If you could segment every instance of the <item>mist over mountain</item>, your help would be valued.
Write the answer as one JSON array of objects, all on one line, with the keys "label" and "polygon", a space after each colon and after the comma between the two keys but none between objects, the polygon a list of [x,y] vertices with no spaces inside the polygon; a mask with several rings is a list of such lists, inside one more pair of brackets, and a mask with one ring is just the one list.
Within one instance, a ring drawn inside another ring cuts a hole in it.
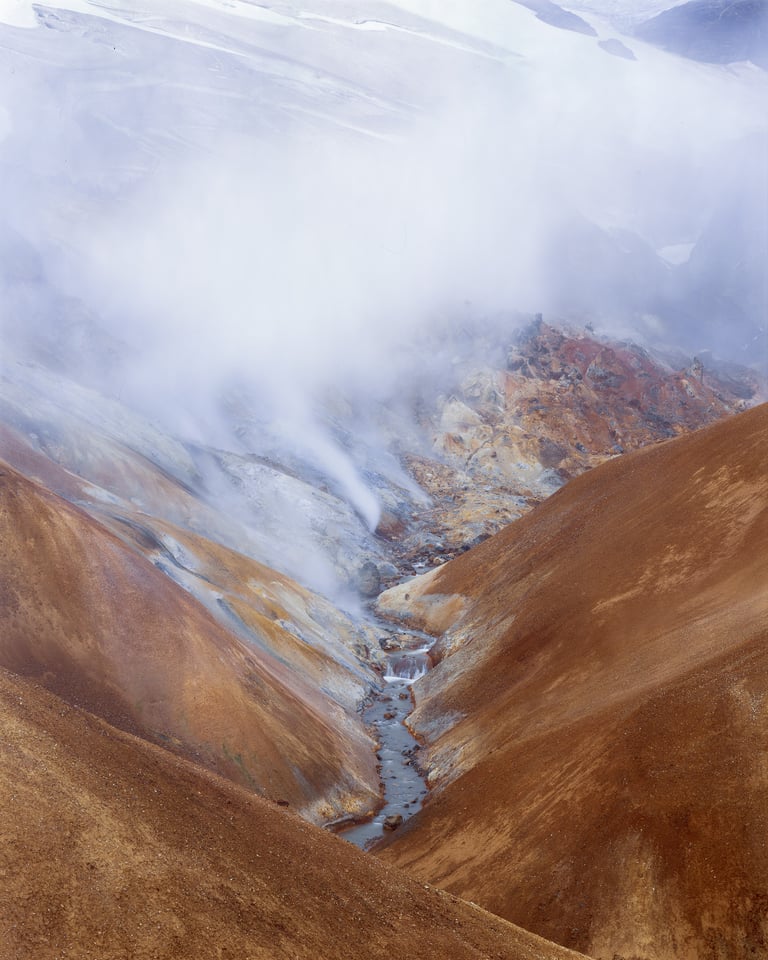
[{"label": "mist over mountain", "polygon": [[[554,25],[552,7],[493,1],[476,10],[419,2],[328,5],[164,3],[142,16],[125,0],[108,8],[83,0],[69,0],[54,7],[12,2],[2,7],[2,48],[0,228],[4,362],[31,358],[113,397],[186,441],[269,457],[299,457],[306,466],[329,476],[370,530],[377,524],[382,504],[322,412],[330,390],[360,410],[369,402],[390,404],[427,371],[423,352],[438,358],[453,326],[464,319],[498,317],[499,350],[511,335],[510,318],[543,312],[647,343],[713,353],[758,366],[765,363],[766,297],[762,266],[768,256],[763,209],[766,75],[753,67],[701,66],[631,41],[636,61],[610,55],[599,44],[613,37],[601,19],[576,31],[566,14]],[[368,417],[369,447],[387,446]],[[450,357],[432,370],[438,384]],[[232,411],[248,407],[247,426]]]},{"label": "mist over mountain", "polygon": [[[12,294],[32,300],[50,330],[66,304],[137,349],[151,381],[158,356],[169,380],[193,377],[209,391],[244,366],[274,380],[286,370],[304,377],[351,376],[365,367],[364,379],[433,316],[469,300],[475,311],[571,309],[648,333],[650,314],[669,340],[709,347],[706,318],[693,319],[669,307],[664,287],[671,282],[677,299],[698,296],[658,252],[683,243],[694,247],[714,215],[739,218],[745,201],[762,183],[760,158],[739,170],[740,196],[731,198],[726,156],[748,152],[748,139],[763,129],[764,75],[699,68],[644,47],[639,62],[616,62],[587,35],[554,28],[518,5],[491,3],[479,14],[435,9],[428,4],[355,6],[355,12],[235,5],[229,12],[205,4],[168,5],[139,20],[126,3],[109,11],[83,1],[56,8],[12,5],[18,24],[3,26],[7,86],[3,95],[3,219],[27,268],[4,267]],[[725,323],[760,328],[765,302],[753,270]],[[761,235],[727,237],[740,256],[751,243],[762,254]]]},{"label": "mist over mountain", "polygon": [[8,813],[0,846],[0,957],[296,957],[347,960],[350,956],[564,958],[584,949],[596,960],[748,960],[768,944],[764,766],[766,610],[763,565],[768,374],[768,73],[760,66],[761,6],[661,0],[394,0],[274,0],[109,0],[0,0],[0,715],[0,796]]},{"label": "mist over mountain", "polygon": [[768,68],[768,5],[762,0],[692,0],[661,13],[636,27],[635,36],[693,59],[714,63],[727,63],[749,60],[764,68]]}]

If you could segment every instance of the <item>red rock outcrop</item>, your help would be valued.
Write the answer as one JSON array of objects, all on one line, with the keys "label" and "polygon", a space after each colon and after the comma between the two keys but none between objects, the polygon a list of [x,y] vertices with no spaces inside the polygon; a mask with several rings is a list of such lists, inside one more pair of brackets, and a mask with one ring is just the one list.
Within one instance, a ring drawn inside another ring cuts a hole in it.
[{"label": "red rock outcrop", "polygon": [[401,552],[406,560],[429,562],[436,553],[446,559],[492,535],[525,513],[569,479],[616,455],[685,433],[727,417],[766,396],[766,383],[754,370],[679,356],[663,358],[634,344],[598,336],[589,329],[557,328],[538,319],[518,333],[505,349],[501,330],[479,324],[463,333],[471,345],[469,356],[461,356],[461,342],[451,370],[444,372],[439,394],[420,399],[419,417],[432,449],[400,454],[408,470],[433,499],[432,508],[420,512],[420,524],[428,534],[402,537]]},{"label": "red rock outcrop", "polygon": [[477,330],[472,333],[485,347],[455,365],[453,392],[421,404],[422,426],[431,433],[432,455],[408,453],[403,458],[410,472],[435,501],[424,517],[433,537],[422,552],[426,556],[437,537],[446,556],[475,543],[527,512],[565,481],[619,454],[694,430],[735,413],[765,394],[765,385],[758,374],[744,368],[721,372],[709,360],[665,360],[632,343],[599,337],[590,330],[560,329],[538,320],[524,329],[506,352],[506,364],[499,356],[500,333]]},{"label": "red rock outcrop", "polygon": [[421,761],[430,766],[434,795],[424,810],[400,830],[382,857],[551,939],[607,960],[710,960],[764,955],[768,946],[768,848],[768,785],[764,745],[768,736],[768,599],[765,549],[768,540],[768,408],[764,405],[683,437],[610,461],[571,482],[532,512],[469,553],[383,596],[382,606],[446,634],[437,647],[444,660],[418,686],[413,726],[428,742]]}]

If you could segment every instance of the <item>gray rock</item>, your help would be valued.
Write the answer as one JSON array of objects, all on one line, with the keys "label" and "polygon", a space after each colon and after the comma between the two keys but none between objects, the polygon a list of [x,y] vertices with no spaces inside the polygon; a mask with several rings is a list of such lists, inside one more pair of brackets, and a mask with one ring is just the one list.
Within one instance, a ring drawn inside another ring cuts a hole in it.
[{"label": "gray rock", "polygon": [[357,579],[357,587],[360,594],[366,597],[376,597],[381,591],[381,577],[380,572],[376,564],[371,561],[368,561],[362,565],[359,571]]},{"label": "gray rock", "polygon": [[403,647],[402,642],[397,638],[390,636],[379,638],[379,646],[383,651],[388,652],[400,651]]}]

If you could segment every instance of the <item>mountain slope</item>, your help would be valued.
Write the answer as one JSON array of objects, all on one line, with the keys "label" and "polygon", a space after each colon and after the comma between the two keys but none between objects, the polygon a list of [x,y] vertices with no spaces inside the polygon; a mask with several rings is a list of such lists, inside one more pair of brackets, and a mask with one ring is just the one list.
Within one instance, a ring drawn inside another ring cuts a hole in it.
[{"label": "mountain slope", "polygon": [[635,34],[642,39],[696,60],[717,63],[728,63],[747,60],[768,69],[768,8],[762,0],[692,0],[661,13],[636,27]]},{"label": "mountain slope", "polygon": [[768,893],[768,857],[764,845],[768,791],[764,747],[768,726],[768,601],[764,547],[768,539],[768,407],[764,405],[701,431],[609,462],[572,482],[527,516],[482,545],[434,572],[384,594],[381,606],[447,632],[437,647],[444,660],[419,686],[413,726],[426,740],[435,796],[406,827],[384,857],[540,934],[598,957],[686,958],[745,957],[764,952],[768,938],[764,907]]},{"label": "mountain slope", "polygon": [[0,802],[5,813],[0,833],[0,955],[16,960],[145,958],[228,958],[332,960],[363,954],[372,958],[504,958],[510,960],[564,960],[576,956],[435,889],[423,886],[366,856],[348,844],[248,793],[66,704],[35,685],[0,669]]},{"label": "mountain slope", "polygon": [[[197,551],[202,579],[216,592],[215,576],[220,580],[220,602],[231,604],[236,623],[248,621],[250,642],[221,627],[202,606],[148,561],[83,512],[3,464],[0,479],[0,537],[4,546],[0,563],[0,664],[18,673],[33,676],[69,702],[81,705],[116,725],[164,745],[270,797],[288,801],[312,819],[330,819],[342,812],[368,812],[379,797],[372,743],[355,712],[355,688],[361,700],[368,688],[367,677],[351,675],[349,665],[334,662],[318,648],[295,653],[303,645],[289,632],[286,617],[301,618],[300,607],[312,600],[283,577],[225,549],[190,536],[190,553]],[[149,528],[138,536],[151,537]]]}]

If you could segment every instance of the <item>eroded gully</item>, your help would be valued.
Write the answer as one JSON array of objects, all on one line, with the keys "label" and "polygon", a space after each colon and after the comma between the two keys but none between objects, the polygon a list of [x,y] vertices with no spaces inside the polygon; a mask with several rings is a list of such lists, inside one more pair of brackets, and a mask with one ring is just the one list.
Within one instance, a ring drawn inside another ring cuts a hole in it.
[{"label": "eroded gully", "polygon": [[[338,833],[344,839],[364,849],[371,847],[389,829],[395,829],[419,809],[428,791],[418,760],[420,745],[404,723],[414,707],[411,687],[416,680],[425,674],[431,665],[429,653],[435,639],[421,633],[401,631],[389,642],[382,687],[372,690],[369,704],[363,709],[363,720],[374,732],[378,743],[377,758],[379,765],[383,799],[383,806],[371,820],[345,828]],[[391,634],[391,625],[384,627]]]}]

